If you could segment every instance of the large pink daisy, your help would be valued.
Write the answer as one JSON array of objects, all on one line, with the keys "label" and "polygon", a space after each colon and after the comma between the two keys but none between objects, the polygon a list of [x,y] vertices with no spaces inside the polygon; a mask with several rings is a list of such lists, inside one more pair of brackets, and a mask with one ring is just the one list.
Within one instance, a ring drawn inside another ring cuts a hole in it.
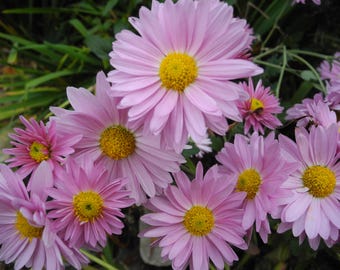
[{"label": "large pink daisy", "polygon": [[248,84],[244,82],[240,83],[242,90],[249,95],[249,99],[244,101],[241,100],[237,101],[237,106],[240,111],[242,117],[244,121],[244,131],[246,134],[249,133],[250,128],[252,127],[254,131],[264,134],[264,127],[266,127],[273,130],[274,129],[282,124],[275,114],[281,113],[283,109],[279,104],[279,100],[272,94],[269,87],[263,87],[261,79],[257,84],[255,88],[251,79],[250,78]]},{"label": "large pink daisy", "polygon": [[56,230],[61,232],[64,236],[65,240],[69,242],[70,246],[74,246],[78,248],[89,245],[95,248],[98,244],[105,248],[107,235],[116,234],[120,234],[124,225],[120,219],[125,216],[120,210],[130,206],[134,203],[133,199],[128,198],[129,194],[125,187],[128,178],[122,178],[110,179],[106,169],[100,166],[95,166],[91,163],[81,166],[69,158],[65,165],[65,170],[59,172],[56,181],[55,187],[47,192],[52,199],[46,207],[50,210],[48,216],[54,219],[54,223]]},{"label": "large pink daisy", "polygon": [[38,122],[32,118],[28,120],[24,117],[20,115],[20,120],[24,125],[26,129],[16,128],[14,129],[15,133],[8,135],[12,139],[11,143],[13,148],[4,149],[3,153],[14,156],[6,160],[9,164],[10,167],[18,167],[17,173],[18,173],[25,177],[35,170],[42,161],[47,161],[53,169],[57,168],[62,161],[69,155],[74,152],[73,145],[80,140],[80,136],[70,134],[66,136],[59,136],[56,131],[55,122],[51,121],[45,125],[42,121]]},{"label": "large pink daisy", "polygon": [[17,270],[25,267],[37,270],[45,269],[50,270],[64,269],[64,264],[63,259],[66,259],[71,265],[77,269],[81,269],[81,265],[88,262],[85,256],[81,254],[78,250],[68,247],[67,243],[60,239],[47,216],[45,208],[45,203],[47,198],[46,189],[52,186],[53,180],[51,169],[46,162],[42,162],[31,176],[31,190],[29,195],[23,183],[22,177],[12,172],[9,168],[4,165],[0,165],[0,247],[0,261],[4,261],[7,264],[14,262],[14,269]]},{"label": "large pink daisy", "polygon": [[288,178],[280,188],[292,191],[291,195],[281,198],[281,202],[283,209],[281,215],[282,224],[278,228],[279,233],[291,229],[295,237],[299,236],[301,242],[306,235],[310,245],[313,249],[317,249],[321,238],[328,244],[338,240],[340,225],[340,165],[337,154],[338,128],[336,124],[327,128],[320,126],[316,127],[312,127],[309,134],[304,128],[297,129],[295,135],[296,139],[296,143],[281,134],[279,140],[283,148],[286,158],[297,163],[298,167]]},{"label": "large pink daisy", "polygon": [[253,76],[261,73],[262,69],[243,56],[248,49],[253,38],[246,21],[233,17],[233,9],[225,3],[215,0],[200,1],[186,0],[180,0],[175,3],[170,0],[160,3],[154,0],[150,10],[144,7],[140,9],[139,18],[130,18],[129,21],[139,34],[125,30],[116,35],[116,40],[113,44],[113,50],[110,54],[111,65],[116,69],[109,73],[108,80],[114,83],[112,87],[111,95],[123,97],[119,104],[119,108],[129,108],[129,120],[137,120],[146,125],[153,134],[161,134],[164,143],[180,152],[186,143],[189,135],[195,142],[202,142],[206,137],[207,127],[219,134],[225,134],[228,127],[225,117],[235,120],[241,120],[234,102],[243,97],[238,88],[231,80]]},{"label": "large pink daisy", "polygon": [[242,221],[242,225],[245,230],[250,230],[254,224],[263,241],[267,243],[268,234],[271,232],[267,215],[277,211],[278,204],[276,198],[282,196],[280,186],[292,171],[295,167],[283,159],[280,147],[278,141],[274,139],[274,134],[272,133],[265,138],[254,133],[250,138],[242,135],[236,135],[234,144],[226,142],[224,147],[215,158],[222,164],[221,168],[221,172],[225,175],[224,178],[231,182],[236,191],[246,192],[247,194],[243,204],[245,211]]},{"label": "large pink daisy", "polygon": [[106,167],[110,174],[112,179],[119,177],[128,177],[129,181],[127,186],[131,193],[131,197],[135,199],[137,204],[141,203],[146,200],[146,195],[152,197],[173,181],[169,172],[176,172],[180,170],[180,163],[185,161],[183,157],[172,150],[165,150],[161,149],[160,140],[159,136],[148,135],[144,135],[141,127],[137,127],[132,123],[127,121],[127,110],[117,110],[118,99],[107,96],[107,91],[110,87],[103,72],[97,74],[96,95],[91,94],[88,90],[81,88],[77,89],[72,87],[67,88],[67,96],[74,111],[67,110],[56,107],[51,109],[56,115],[57,126],[58,132],[65,134],[72,134],[81,135],[82,138],[75,146],[76,151],[75,156],[79,159],[88,158],[100,165]]},{"label": "large pink daisy", "polygon": [[241,205],[246,193],[232,193],[233,186],[224,181],[224,176],[218,173],[217,166],[210,168],[204,177],[202,163],[198,163],[196,170],[196,178],[191,182],[183,172],[176,173],[175,178],[177,186],[169,186],[162,195],[150,199],[147,205],[153,213],[146,214],[140,219],[152,227],[139,235],[146,237],[156,238],[156,241],[162,249],[161,256],[171,260],[173,269],[185,269],[189,264],[191,269],[198,270],[204,270],[209,269],[209,258],[218,269],[224,269],[225,262],[230,264],[239,258],[231,248],[230,244],[243,249],[248,247],[242,237],[246,234],[241,225],[243,213]]}]

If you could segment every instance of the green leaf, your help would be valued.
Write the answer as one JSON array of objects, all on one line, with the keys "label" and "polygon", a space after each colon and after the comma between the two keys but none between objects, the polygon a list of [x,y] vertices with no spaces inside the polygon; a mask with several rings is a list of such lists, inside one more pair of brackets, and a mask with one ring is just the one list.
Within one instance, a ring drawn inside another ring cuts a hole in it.
[{"label": "green leaf", "polygon": [[63,70],[59,71],[53,72],[45,75],[32,80],[26,83],[26,88],[32,88],[49,81],[66,76],[75,75],[73,74],[77,74],[80,72],[73,70]]},{"label": "green leaf", "polygon": [[317,78],[314,73],[310,70],[306,70],[302,71],[300,75],[303,80],[308,81],[316,81],[317,79]]}]

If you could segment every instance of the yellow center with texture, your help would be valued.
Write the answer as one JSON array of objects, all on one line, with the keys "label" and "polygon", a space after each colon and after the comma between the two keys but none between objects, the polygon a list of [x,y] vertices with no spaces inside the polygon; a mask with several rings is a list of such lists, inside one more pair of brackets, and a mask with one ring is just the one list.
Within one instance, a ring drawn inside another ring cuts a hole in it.
[{"label": "yellow center with texture", "polygon": [[101,217],[104,203],[102,198],[97,192],[89,190],[90,191],[82,191],[73,197],[73,205],[74,213],[78,218],[81,222],[87,222],[92,221],[99,217]]},{"label": "yellow center with texture", "polygon": [[29,154],[32,159],[39,163],[50,158],[48,148],[44,145],[40,143],[36,142],[34,142],[30,145],[29,150]]},{"label": "yellow center with texture", "polygon": [[255,169],[251,168],[245,170],[239,175],[236,187],[237,192],[238,191],[243,191],[247,193],[247,199],[253,199],[256,195],[258,191],[261,184],[261,176]]},{"label": "yellow center with texture", "polygon": [[251,98],[250,103],[250,111],[253,112],[259,112],[264,109],[264,105],[263,102],[258,99],[255,98]]},{"label": "yellow center with texture", "polygon": [[329,195],[334,191],[336,184],[336,178],[335,173],[331,170],[329,168],[317,165],[315,165],[307,168],[304,172],[302,176],[302,180],[305,187],[309,188],[309,193],[315,197],[319,198],[323,198],[328,196]]},{"label": "yellow center with texture", "polygon": [[161,62],[159,70],[159,76],[162,83],[162,86],[169,90],[174,90],[181,93],[185,90],[185,88],[195,81],[197,77],[198,73],[198,68],[196,62],[194,58],[184,53],[172,52],[167,55]]},{"label": "yellow center with texture", "polygon": [[184,225],[188,232],[193,235],[196,236],[204,236],[211,232],[212,229],[214,225],[214,217],[212,211],[206,207],[198,205],[195,205],[186,212],[184,218]]},{"label": "yellow center with texture", "polygon": [[134,152],[136,145],[135,138],[132,132],[120,125],[115,125],[117,126],[108,127],[101,133],[99,142],[102,152],[107,156],[113,159],[118,160],[125,158],[132,154]]},{"label": "yellow center with texture", "polygon": [[41,238],[43,233],[44,227],[37,227],[30,225],[26,218],[18,211],[16,214],[16,220],[15,227],[20,234],[21,237],[24,238],[29,238],[30,242],[33,238]]}]

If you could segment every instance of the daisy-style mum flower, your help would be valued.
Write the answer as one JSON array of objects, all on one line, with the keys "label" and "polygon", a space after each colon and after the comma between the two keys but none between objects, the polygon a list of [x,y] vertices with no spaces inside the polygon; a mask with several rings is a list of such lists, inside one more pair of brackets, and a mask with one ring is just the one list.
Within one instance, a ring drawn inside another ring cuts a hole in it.
[{"label": "daisy-style mum flower", "polygon": [[332,83],[333,82],[340,81],[340,52],[336,52],[334,56],[334,60],[330,62],[325,60],[321,63],[319,68],[318,69],[322,79],[327,80],[328,80]]},{"label": "daisy-style mum flower", "polygon": [[103,72],[97,74],[96,87],[96,95],[91,94],[88,90],[81,88],[67,87],[67,95],[70,102],[75,111],[62,109],[57,107],[50,109],[56,116],[57,128],[60,133],[81,135],[82,138],[75,146],[76,153],[74,155],[77,159],[89,158],[94,162],[105,167],[113,179],[119,177],[128,177],[127,189],[131,191],[131,197],[133,197],[138,205],[146,200],[146,196],[153,197],[169,184],[173,181],[169,172],[176,172],[180,170],[180,163],[186,162],[184,158],[172,150],[165,150],[161,149],[160,140],[159,136],[148,135],[144,135],[141,127],[137,127],[132,123],[127,121],[127,110],[117,110],[118,99],[107,96],[107,91],[110,87]]},{"label": "daisy-style mum flower", "polygon": [[49,165],[44,160],[33,173],[30,180],[31,186],[30,196],[28,193],[21,177],[2,164],[0,166],[0,247],[0,261],[4,261],[7,264],[14,263],[14,269],[17,270],[25,267],[37,270],[45,269],[50,270],[64,269],[64,263],[63,259],[77,269],[81,269],[82,264],[88,263],[87,258],[77,250],[69,247],[67,243],[60,239],[53,228],[51,222],[47,217],[45,206],[47,196],[45,192],[53,183],[52,173]]},{"label": "daisy-style mum flower", "polygon": [[241,205],[246,193],[232,193],[233,187],[223,179],[225,177],[218,173],[217,166],[211,167],[203,177],[203,166],[199,162],[196,169],[195,180],[191,181],[183,172],[175,173],[175,179],[177,186],[171,185],[165,189],[164,194],[150,199],[146,205],[152,212],[142,216],[140,220],[152,226],[145,231],[140,233],[140,237],[149,237],[158,239],[154,242],[162,248],[161,257],[171,260],[173,269],[185,269],[189,265],[191,269],[198,270],[202,270],[209,269],[209,257],[217,269],[224,269],[225,262],[229,264],[238,259],[230,244],[242,249],[248,248],[243,238],[245,232],[241,225],[243,213]]},{"label": "daisy-style mum flower", "polygon": [[80,140],[80,136],[75,136],[71,134],[61,137],[57,134],[56,130],[55,121],[50,121],[45,125],[42,121],[38,122],[32,118],[28,120],[24,117],[20,115],[20,120],[24,125],[26,129],[16,128],[14,129],[15,133],[8,135],[11,139],[12,148],[3,149],[4,153],[13,156],[6,160],[10,168],[18,167],[17,173],[25,177],[35,170],[42,161],[48,162],[53,169],[58,168],[60,164],[66,157],[74,152],[73,145]]},{"label": "daisy-style mum flower", "polygon": [[230,181],[236,192],[246,192],[247,196],[244,200],[243,205],[245,212],[242,221],[242,225],[245,230],[251,231],[254,224],[257,231],[266,244],[270,231],[271,233],[268,218],[268,214],[278,211],[277,197],[283,196],[279,187],[292,171],[294,166],[283,159],[280,147],[278,141],[274,139],[274,133],[270,133],[266,138],[255,133],[249,138],[238,133],[235,137],[234,144],[226,142],[221,151],[217,154],[216,158],[222,165],[219,170],[224,176],[224,181]]},{"label": "daisy-style mum flower", "polygon": [[283,208],[280,216],[282,222],[279,226],[278,233],[291,229],[294,236],[299,238],[301,243],[306,236],[311,247],[316,250],[321,239],[325,240],[326,244],[333,243],[338,240],[340,225],[340,165],[337,154],[338,128],[335,124],[327,128],[320,126],[316,127],[312,126],[309,134],[304,128],[298,128],[295,133],[296,143],[284,136],[280,134],[279,141],[287,159],[295,162],[298,166],[296,170],[290,174],[286,181],[282,184],[281,189],[285,189],[290,191],[294,194],[281,198],[281,203]]},{"label": "daisy-style mum flower", "polygon": [[180,0],[175,3],[170,0],[166,0],[163,4],[153,0],[151,10],[144,7],[140,9],[139,18],[131,17],[129,21],[139,34],[126,30],[117,34],[110,57],[110,63],[115,69],[108,74],[108,80],[113,83],[110,95],[122,97],[118,108],[128,108],[129,121],[136,120],[145,125],[145,132],[150,132],[154,134],[161,134],[163,143],[180,153],[190,136],[194,142],[199,142],[206,140],[208,128],[223,136],[229,127],[225,117],[238,121],[242,121],[234,101],[243,97],[237,85],[231,80],[259,75],[263,70],[248,59],[242,59],[245,52],[249,50],[252,39],[251,32],[245,20],[233,18],[233,9],[225,3],[215,0],[200,1],[186,0]]},{"label": "daisy-style mum flower", "polygon": [[[305,4],[305,1],[307,0],[294,0],[293,3],[300,3]],[[321,0],[312,0],[314,4],[319,5],[321,4]]]},{"label": "daisy-style mum flower", "polygon": [[47,203],[47,209],[49,209],[49,217],[54,220],[54,225],[57,231],[61,233],[70,246],[78,248],[88,246],[95,248],[99,245],[104,248],[106,244],[107,235],[116,234],[121,234],[124,225],[120,219],[124,217],[121,209],[131,206],[135,201],[129,197],[129,193],[125,188],[128,178],[122,178],[110,179],[107,171],[101,166],[95,165],[91,162],[81,166],[71,159],[68,159],[65,164],[65,170],[58,172],[55,188],[49,190],[48,193],[52,200]]},{"label": "daisy-style mum flower", "polygon": [[280,113],[284,110],[279,104],[278,100],[271,92],[270,87],[263,87],[261,79],[257,84],[255,89],[251,79],[250,78],[247,85],[246,81],[239,84],[243,91],[249,95],[249,99],[244,101],[240,100],[236,102],[238,108],[244,121],[244,131],[246,134],[249,133],[251,126],[255,132],[259,132],[264,134],[264,127],[266,127],[273,130],[274,129],[282,124],[278,118],[274,115]]},{"label": "daisy-style mum flower", "polygon": [[309,98],[303,99],[301,104],[296,104],[292,107],[287,110],[286,120],[297,120],[296,127],[305,127],[307,128],[313,125],[317,126],[319,125],[327,127],[334,123],[337,123],[337,119],[336,114],[333,110],[330,109],[330,103],[324,100],[321,93],[319,93],[314,95],[313,99]]}]

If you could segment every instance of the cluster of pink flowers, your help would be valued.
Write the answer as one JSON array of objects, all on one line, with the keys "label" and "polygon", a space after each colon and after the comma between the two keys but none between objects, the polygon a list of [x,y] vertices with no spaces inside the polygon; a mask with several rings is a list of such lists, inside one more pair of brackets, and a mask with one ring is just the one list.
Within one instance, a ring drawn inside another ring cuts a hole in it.
[{"label": "cluster of pink flowers", "polygon": [[[180,0],[175,3],[166,0],[163,4],[153,0],[151,9],[141,7],[139,17],[129,19],[136,32],[125,30],[117,34],[110,57],[113,69],[107,76],[102,72],[97,73],[95,94],[83,88],[67,87],[67,93],[70,109],[51,107],[52,116],[46,124],[20,116],[25,129],[18,128],[10,135],[12,147],[3,151],[11,156],[7,161],[8,165],[0,164],[0,259],[8,263],[15,262],[14,268],[30,267],[34,269],[63,269],[65,261],[77,269],[89,262],[79,249],[99,250],[105,246],[107,235],[121,234],[124,226],[122,209],[135,205],[146,207],[149,212],[140,219],[150,227],[140,233],[139,237],[149,237],[162,249],[161,256],[171,261],[173,269],[209,269],[210,262],[218,269],[223,269],[225,264],[231,264],[239,258],[231,246],[247,250],[247,240],[255,229],[265,244],[271,231],[269,218],[280,219],[279,233],[289,230],[302,241],[307,238],[311,247],[317,249],[321,239],[330,247],[339,240],[340,224],[340,202],[339,124],[335,115],[340,105],[340,83],[338,53],[332,63],[324,62],[319,68],[322,78],[327,81],[327,95],[318,94],[312,99],[306,99],[288,110],[286,120],[298,121],[294,141],[283,135],[276,138],[274,130],[283,124],[277,117],[283,110],[277,97],[259,79],[255,88],[252,77],[263,72],[249,57],[253,34],[245,20],[233,17],[233,7],[217,0],[200,1]],[[227,141],[216,157],[218,164],[206,169],[199,161],[193,181],[180,168],[186,161],[182,154],[190,139],[203,151],[209,152],[210,134],[225,135],[231,123],[245,126],[243,134],[236,134],[232,143]],[[236,83],[239,79],[248,80]]]}]

